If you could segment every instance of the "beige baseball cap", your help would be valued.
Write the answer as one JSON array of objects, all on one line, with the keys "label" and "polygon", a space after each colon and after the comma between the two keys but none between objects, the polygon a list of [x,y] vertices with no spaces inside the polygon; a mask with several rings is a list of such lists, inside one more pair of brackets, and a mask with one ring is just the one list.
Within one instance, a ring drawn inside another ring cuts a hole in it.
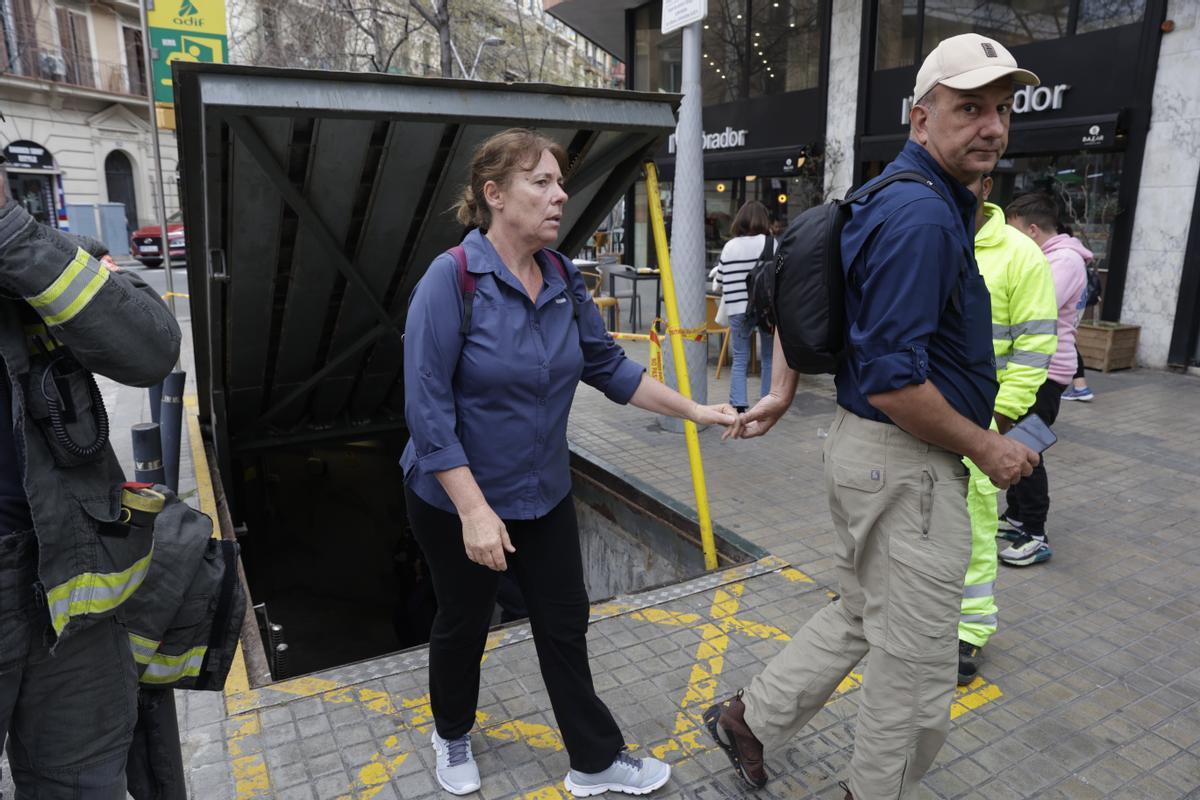
[{"label": "beige baseball cap", "polygon": [[1006,48],[994,40],[974,33],[967,33],[948,38],[940,42],[924,61],[917,75],[914,91],[914,100],[919,100],[937,84],[960,90],[979,88],[1005,76],[1010,76],[1018,83],[1037,86],[1041,81],[1033,72],[1018,67],[1016,60]]}]

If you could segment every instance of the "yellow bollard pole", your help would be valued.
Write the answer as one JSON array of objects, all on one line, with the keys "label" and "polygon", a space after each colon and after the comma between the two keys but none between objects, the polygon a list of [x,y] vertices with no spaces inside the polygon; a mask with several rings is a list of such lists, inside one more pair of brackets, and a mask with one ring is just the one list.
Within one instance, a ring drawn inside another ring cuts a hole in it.
[{"label": "yellow bollard pole", "polygon": [[[668,330],[681,394],[690,399],[691,391],[670,262],[670,256],[659,192],[657,170],[653,162],[646,162],[645,167],[648,202],[667,315]],[[684,429],[698,514],[706,570],[716,569],[718,564],[696,424],[689,420],[684,420]]]}]

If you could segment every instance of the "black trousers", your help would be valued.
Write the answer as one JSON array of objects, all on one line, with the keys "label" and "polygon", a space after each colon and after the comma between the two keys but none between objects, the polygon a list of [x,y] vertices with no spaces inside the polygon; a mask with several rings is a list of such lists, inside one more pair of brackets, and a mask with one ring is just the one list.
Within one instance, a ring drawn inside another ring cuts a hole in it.
[{"label": "black trousers", "polygon": [[[543,680],[573,769],[591,774],[606,769],[626,743],[607,706],[597,697],[590,672],[586,644],[589,604],[583,579],[578,526],[571,494],[544,516],[533,520],[503,520],[517,552],[505,555],[508,566],[524,597]],[[501,574],[467,559],[459,517],[436,508],[406,489],[407,510],[411,526],[429,565],[438,602],[430,642],[429,674],[432,712],[439,735],[449,740],[466,734],[474,725],[478,699],[481,661]]]},{"label": "black trousers", "polygon": [[1075,379],[1084,378],[1086,374],[1084,361],[1078,348],[1076,345],[1077,361],[1077,369],[1075,375],[1073,376]]},{"label": "black trousers", "polygon": [[[1048,478],[1045,467],[1045,452],[1042,460],[1030,475],[1008,489],[1006,497],[1007,503],[1006,515],[1022,523],[1026,533],[1044,535],[1049,506]],[[1049,426],[1053,425],[1060,409],[1062,392],[1066,390],[1066,386],[1047,379],[1038,390],[1033,405],[1023,418],[1035,413]]]}]

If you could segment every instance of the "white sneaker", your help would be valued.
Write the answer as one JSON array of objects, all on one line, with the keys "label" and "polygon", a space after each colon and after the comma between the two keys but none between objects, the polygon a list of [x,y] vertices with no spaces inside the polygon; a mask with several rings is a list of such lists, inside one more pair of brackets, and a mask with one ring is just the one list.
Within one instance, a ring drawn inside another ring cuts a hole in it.
[{"label": "white sneaker", "polygon": [[480,790],[480,776],[472,751],[469,734],[453,740],[444,740],[435,730],[432,736],[432,742],[436,757],[436,777],[443,789],[455,795],[463,795]]},{"label": "white sneaker", "polygon": [[670,777],[670,766],[654,757],[635,758],[622,751],[607,769],[597,773],[582,773],[571,769],[564,780],[566,788],[576,797],[587,797],[611,791],[637,795],[647,794],[663,786]]}]

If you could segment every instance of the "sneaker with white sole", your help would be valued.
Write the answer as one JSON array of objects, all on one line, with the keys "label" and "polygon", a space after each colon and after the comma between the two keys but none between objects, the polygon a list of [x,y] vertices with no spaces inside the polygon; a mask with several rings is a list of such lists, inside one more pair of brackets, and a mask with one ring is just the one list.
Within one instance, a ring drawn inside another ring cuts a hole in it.
[{"label": "sneaker with white sole", "polygon": [[564,780],[566,788],[574,797],[587,797],[611,791],[637,795],[645,795],[663,786],[670,777],[671,770],[669,765],[655,758],[635,758],[621,751],[607,769],[597,773],[584,773],[571,769]]},{"label": "sneaker with white sole", "polygon": [[1000,562],[1009,566],[1026,566],[1046,561],[1051,558],[1052,552],[1045,537],[1026,534],[1022,534],[1020,538],[1012,542],[1012,544],[998,555]]},{"label": "sneaker with white sole", "polygon": [[1068,401],[1076,401],[1089,402],[1093,400],[1095,395],[1090,388],[1086,387],[1078,388],[1072,387],[1061,393],[1061,399]]},{"label": "sneaker with white sole", "polygon": [[998,522],[998,527],[997,536],[1011,542],[1018,540],[1023,534],[1023,523],[1012,517],[1005,515],[1000,515]]},{"label": "sneaker with white sole", "polygon": [[469,734],[452,740],[442,739],[435,730],[432,736],[432,742],[436,757],[436,777],[443,789],[455,795],[465,795],[479,790],[481,784],[478,768],[473,756]]}]

